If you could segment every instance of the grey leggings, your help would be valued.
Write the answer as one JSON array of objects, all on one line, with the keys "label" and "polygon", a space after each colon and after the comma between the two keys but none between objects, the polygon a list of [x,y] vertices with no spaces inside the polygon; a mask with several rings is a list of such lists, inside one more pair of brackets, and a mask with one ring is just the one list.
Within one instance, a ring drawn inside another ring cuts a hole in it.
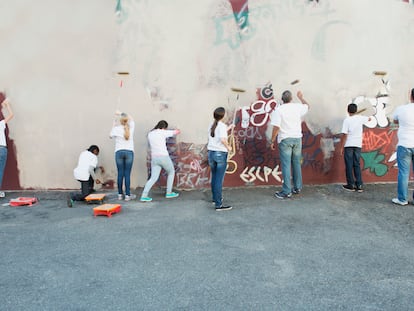
[{"label": "grey leggings", "polygon": [[159,177],[162,168],[166,171],[168,175],[167,180],[167,193],[170,193],[172,190],[175,174],[174,166],[172,161],[169,156],[163,156],[161,157],[153,157],[151,161],[151,177],[147,182],[144,188],[142,195],[144,197],[148,196],[148,194],[154,184],[155,184]]}]

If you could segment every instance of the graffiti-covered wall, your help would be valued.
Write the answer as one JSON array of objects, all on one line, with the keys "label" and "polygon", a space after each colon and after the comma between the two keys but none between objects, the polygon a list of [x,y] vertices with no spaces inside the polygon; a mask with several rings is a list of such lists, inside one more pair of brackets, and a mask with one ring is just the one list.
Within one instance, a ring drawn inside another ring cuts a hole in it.
[{"label": "graffiti-covered wall", "polygon": [[[398,130],[389,120],[395,107],[408,101],[408,90],[414,86],[414,63],[410,52],[414,47],[414,5],[412,1],[394,0],[254,0],[150,0],[32,1],[0,1],[0,69],[0,90],[9,97],[15,116],[8,126],[7,137],[10,151],[3,185],[4,189],[66,189],[79,187],[72,172],[80,152],[93,143],[100,147],[99,163],[105,168],[104,173],[99,172],[107,187],[115,187],[116,173],[114,157],[114,142],[108,138],[115,110],[127,112],[135,119],[135,154],[131,186],[143,186],[148,176],[149,161],[146,135],[160,119],[166,119],[171,127],[181,129],[181,134],[167,143],[176,168],[176,186],[181,189],[209,187],[210,174],[206,159],[207,130],[215,107],[222,106],[227,110],[226,122],[237,125],[229,137],[234,150],[229,156],[225,186],[264,185],[280,185],[282,180],[278,151],[270,148],[270,115],[280,103],[280,95],[286,88],[295,93],[301,89],[311,108],[303,121],[303,175],[305,183],[335,183],[344,181],[344,161],[339,149],[342,124],[348,103],[355,102],[361,114],[373,117],[365,126],[362,153],[363,178],[365,182],[395,181],[397,172],[395,154]],[[160,180],[161,186],[165,181],[164,175]]]}]

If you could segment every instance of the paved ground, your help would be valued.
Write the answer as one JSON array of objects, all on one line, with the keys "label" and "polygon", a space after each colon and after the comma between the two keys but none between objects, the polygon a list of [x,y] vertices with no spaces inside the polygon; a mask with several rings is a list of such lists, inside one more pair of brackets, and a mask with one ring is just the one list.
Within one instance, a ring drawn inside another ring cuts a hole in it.
[{"label": "paved ground", "polygon": [[[275,188],[225,189],[224,196],[235,207],[232,211],[214,212],[208,191],[182,192],[180,198],[166,200],[159,189],[153,193],[153,203],[128,202],[122,204],[123,212],[110,218],[91,216],[94,205],[78,204],[70,209],[66,207],[65,192],[8,193],[7,199],[2,199],[1,204],[17,196],[37,196],[41,202],[31,207],[0,206],[0,310],[414,310],[414,206],[396,206],[389,202],[395,193],[396,184],[366,185],[366,193],[345,193],[339,185],[307,186],[301,195],[285,202],[272,197]],[[110,202],[116,202],[115,193],[108,193]]]}]

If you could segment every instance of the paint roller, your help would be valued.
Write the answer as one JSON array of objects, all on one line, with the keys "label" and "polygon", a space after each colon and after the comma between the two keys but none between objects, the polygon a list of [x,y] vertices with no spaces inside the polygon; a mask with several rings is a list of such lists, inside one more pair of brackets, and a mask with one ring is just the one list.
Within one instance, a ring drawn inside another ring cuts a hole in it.
[{"label": "paint roller", "polygon": [[235,107],[232,121],[233,126],[234,125],[231,131],[230,135],[233,136],[235,124],[236,122],[236,117],[237,109],[240,108],[238,104],[239,96],[240,93],[242,93],[246,92],[246,90],[241,88],[235,87],[231,87],[230,90],[235,93],[237,94],[236,99],[236,109]]},{"label": "paint roller", "polygon": [[231,87],[231,91],[238,93],[242,93],[245,92],[245,89],[235,87]]},{"label": "paint roller", "polygon": [[373,71],[373,74],[377,76],[384,76],[388,73],[385,71]]},{"label": "paint roller", "polygon": [[117,115],[120,114],[119,111],[120,106],[121,102],[121,95],[124,83],[123,78],[129,76],[129,72],[127,71],[118,71],[117,74],[121,78],[119,84],[120,88],[119,90],[117,106],[115,114]]},{"label": "paint roller", "polygon": [[289,84],[294,85],[295,85],[299,83],[300,81],[301,80],[298,79],[294,80]]}]

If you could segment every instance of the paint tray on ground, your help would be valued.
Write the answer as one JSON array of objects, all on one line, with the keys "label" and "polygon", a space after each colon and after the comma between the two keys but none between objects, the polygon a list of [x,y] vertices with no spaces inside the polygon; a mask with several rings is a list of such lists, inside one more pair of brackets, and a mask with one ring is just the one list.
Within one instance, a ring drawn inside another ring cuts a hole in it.
[{"label": "paint tray on ground", "polygon": [[119,213],[121,210],[122,209],[120,204],[104,204],[93,208],[93,214],[95,217],[101,215],[109,217],[112,217],[112,214]]},{"label": "paint tray on ground", "polygon": [[90,194],[84,198],[87,203],[102,203],[104,201],[106,194],[101,193],[97,194],[99,193],[95,194]]},{"label": "paint tray on ground", "polygon": [[38,202],[37,198],[33,197],[17,197],[19,198],[11,199],[9,203],[11,207],[12,206],[30,206]]}]

